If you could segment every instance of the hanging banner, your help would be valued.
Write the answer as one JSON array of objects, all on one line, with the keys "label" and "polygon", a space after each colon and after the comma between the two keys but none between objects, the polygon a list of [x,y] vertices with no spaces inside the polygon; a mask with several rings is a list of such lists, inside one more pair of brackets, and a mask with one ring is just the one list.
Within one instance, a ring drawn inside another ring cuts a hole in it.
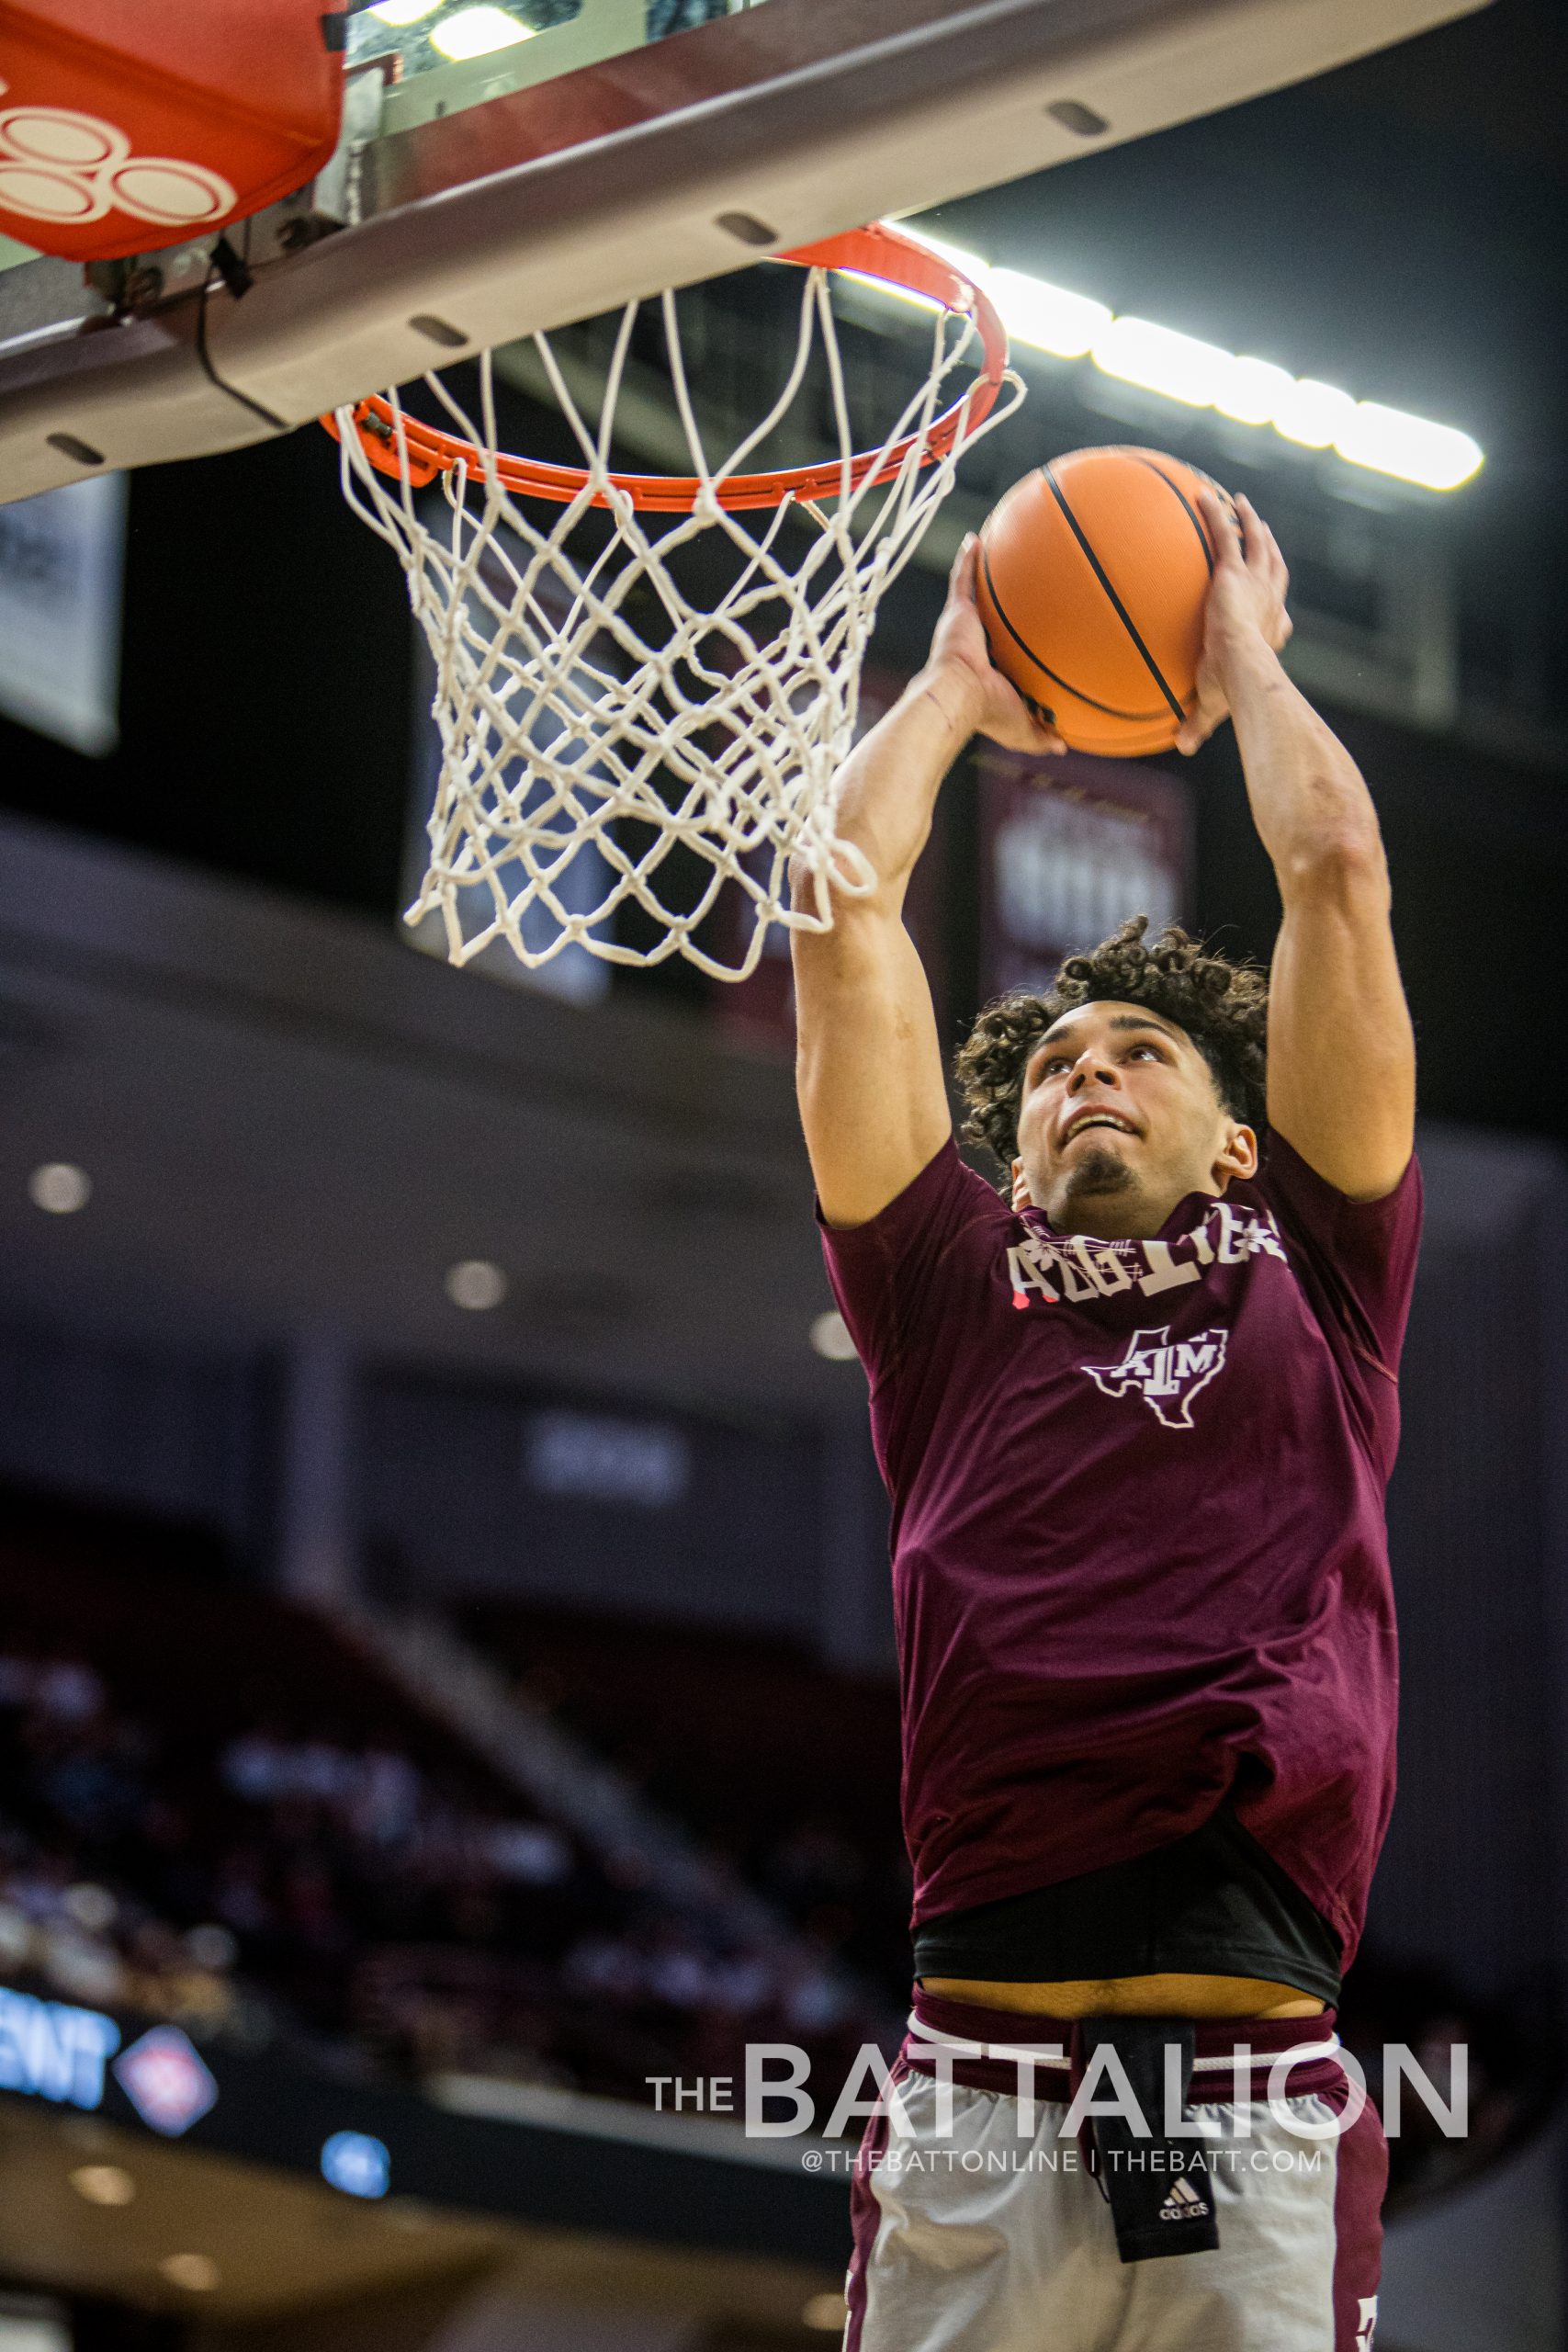
[{"label": "hanging banner", "polygon": [[118,701],[127,479],[115,472],[84,480],[0,508],[0,712],[91,757],[105,756],[118,741]]},{"label": "hanging banner", "polygon": [[978,747],[982,911],[981,1001],[1015,988],[1046,988],[1065,956],[1092,947],[1132,914],[1147,914],[1153,931],[1190,915],[1192,852],[1190,791],[1185,777],[1147,765],[1073,753],[1046,760],[1016,755],[985,744]]}]

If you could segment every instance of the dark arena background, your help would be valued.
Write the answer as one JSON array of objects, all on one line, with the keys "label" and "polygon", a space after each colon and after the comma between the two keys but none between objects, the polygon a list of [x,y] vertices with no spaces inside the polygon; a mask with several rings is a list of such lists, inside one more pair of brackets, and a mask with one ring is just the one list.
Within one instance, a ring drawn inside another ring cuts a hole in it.
[{"label": "dark arena background", "polygon": [[[840,2331],[848,2208],[829,2110],[863,2044],[897,2047],[910,1975],[885,1503],[866,1433],[866,1384],[826,1287],[794,1102],[783,935],[743,985],[567,958],[530,979],[498,948],[461,973],[404,929],[435,764],[430,673],[396,563],[342,504],[332,442],[310,425],[245,449],[101,478],[89,530],[39,496],[0,512],[0,2352],[800,2352]],[[958,535],[1040,457],[1102,441],[1167,448],[1247,493],[1275,527],[1294,574],[1292,670],[1361,763],[1382,815],[1417,1043],[1428,1222],[1404,1368],[1404,1434],[1390,1506],[1403,1659],[1401,1791],[1340,2028],[1370,2069],[1404,2041],[1443,2085],[1452,2044],[1470,2049],[1468,2138],[1416,2113],[1395,2148],[1378,2352],[1548,2352],[1567,2343],[1562,2063],[1568,1913],[1568,1044],[1562,1014],[1568,877],[1568,517],[1558,338],[1568,306],[1568,38],[1548,0],[1496,5],[1299,85],[918,215],[910,224],[972,254],[1473,435],[1484,466],[1437,492],[1038,348],[1016,354],[1030,398],[966,462],[943,517],[886,604],[864,680],[874,710],[919,666]],[[982,1001],[1144,908],[1266,960],[1278,910],[1227,729],[1190,762],[967,757],[944,791],[910,914],[954,1045]],[[752,273],[682,294],[715,409],[738,413],[773,324]],[[807,2050],[816,2111],[804,2140],[739,2130],[749,2045]],[[884,306],[845,329],[863,376],[905,366],[925,330]],[[558,432],[521,358],[502,386],[511,443],[552,455]],[[23,619],[53,612],[54,675],[40,674]]]}]

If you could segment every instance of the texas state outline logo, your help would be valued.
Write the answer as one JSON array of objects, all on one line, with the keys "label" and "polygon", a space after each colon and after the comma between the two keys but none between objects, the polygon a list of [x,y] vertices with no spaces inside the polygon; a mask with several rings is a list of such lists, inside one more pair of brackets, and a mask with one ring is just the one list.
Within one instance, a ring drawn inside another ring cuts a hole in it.
[{"label": "texas state outline logo", "polygon": [[1215,1378],[1224,1365],[1229,1334],[1224,1327],[1214,1327],[1173,1344],[1168,1325],[1132,1333],[1123,1359],[1112,1365],[1083,1365],[1083,1369],[1107,1396],[1119,1397],[1139,1394],[1166,1428],[1187,1430],[1193,1429],[1192,1400]]}]

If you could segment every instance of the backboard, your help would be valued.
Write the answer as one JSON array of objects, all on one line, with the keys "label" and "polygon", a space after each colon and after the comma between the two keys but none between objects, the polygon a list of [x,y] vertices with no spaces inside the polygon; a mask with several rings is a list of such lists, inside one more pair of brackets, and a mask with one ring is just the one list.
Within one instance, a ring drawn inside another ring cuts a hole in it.
[{"label": "backboard", "polygon": [[91,272],[0,244],[0,503],[102,470],[214,453],[284,433],[333,407],[482,348],[745,266],[761,255],[998,185],[1301,80],[1472,10],[1485,0],[389,0],[345,18],[344,134],[337,153],[316,182],[230,232],[242,269],[215,270],[212,238]]}]

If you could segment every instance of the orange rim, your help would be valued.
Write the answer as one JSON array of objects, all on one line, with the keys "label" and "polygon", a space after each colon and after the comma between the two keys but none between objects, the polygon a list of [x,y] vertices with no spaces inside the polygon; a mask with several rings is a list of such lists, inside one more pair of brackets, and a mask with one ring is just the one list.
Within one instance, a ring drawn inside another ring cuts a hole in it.
[{"label": "orange rim", "polygon": [[[922,446],[922,466],[946,456],[962,433],[972,431],[991,410],[999,393],[1009,358],[1006,331],[986,293],[940,255],[897,231],[879,225],[837,235],[775,257],[802,266],[852,270],[938,302],[955,314],[973,319],[980,336],[984,363],[974,383],[923,435],[911,433],[886,449],[857,454],[847,464],[851,487],[894,478],[914,447]],[[378,394],[355,403],[351,422],[367,458],[378,471],[401,481],[405,467],[411,484],[421,488],[460,465],[475,479],[487,479],[491,461],[479,445],[402,414],[400,424],[391,403]],[[836,498],[843,486],[845,463],[835,459],[776,471],[736,476],[717,486],[717,503],[733,511],[779,505],[789,496],[806,502]],[[590,480],[587,469],[555,465],[503,454],[495,460],[495,476],[509,492],[568,504],[580,496]],[[611,473],[605,481],[641,511],[690,512],[705,485],[695,477]],[[335,438],[341,437],[334,413],[319,420]],[[590,503],[606,507],[610,498],[600,490]]]}]

